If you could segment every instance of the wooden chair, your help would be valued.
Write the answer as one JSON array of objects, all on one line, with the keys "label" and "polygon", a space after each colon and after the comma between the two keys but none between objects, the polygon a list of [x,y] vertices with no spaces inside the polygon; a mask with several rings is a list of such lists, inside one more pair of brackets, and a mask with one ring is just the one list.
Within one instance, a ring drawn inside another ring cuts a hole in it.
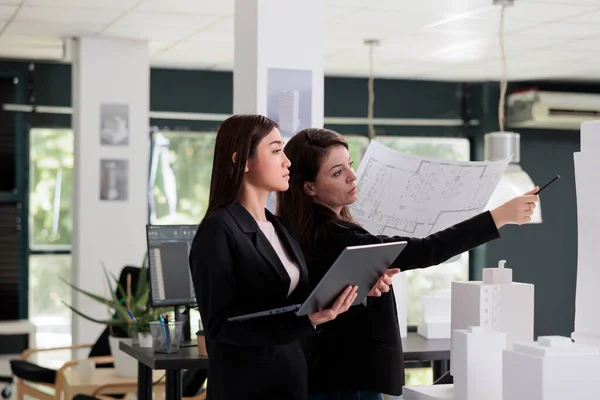
[{"label": "wooden chair", "polygon": [[[11,370],[15,378],[15,386],[17,390],[17,400],[23,400],[23,394],[42,400],[60,400],[61,389],[57,387],[62,380],[62,374],[64,370],[77,364],[80,360],[72,360],[67,362],[57,370],[44,367],[31,362],[29,358],[37,353],[64,350],[77,350],[90,348],[89,358],[99,367],[112,367],[113,359],[110,352],[109,337],[110,331],[108,326],[94,344],[82,344],[56,348],[34,349],[25,350],[18,359],[10,360]],[[125,266],[120,273],[119,280],[124,288],[128,279],[132,282],[132,289],[135,293],[141,268],[132,266]],[[122,299],[121,294],[117,288],[115,295]]]},{"label": "wooden chair", "polygon": [[[83,344],[78,345],[63,347],[43,349],[28,349],[21,354],[19,360],[11,360],[11,369],[17,378],[15,387],[17,392],[16,400],[24,400],[25,395],[42,400],[61,400],[61,393],[60,382],[62,382],[62,375],[65,369],[76,366],[82,360],[73,360],[65,362],[57,371],[28,362],[28,358],[37,353],[62,350],[76,350],[88,348],[92,348],[95,344]],[[94,362],[97,367],[109,365],[113,362],[113,356],[98,356],[87,358]]]},{"label": "wooden chair", "polygon": [[[189,369],[183,374],[182,383],[182,400],[205,400],[207,395],[207,391],[201,388],[205,384],[207,374],[206,370],[196,369]],[[115,388],[121,387],[130,389],[131,385],[129,385],[114,383],[116,384],[109,384],[98,387],[94,393],[90,396],[82,394],[74,396],[73,400],[115,400],[115,398],[110,395],[102,394],[109,391],[113,393]],[[134,392],[126,392],[122,395],[126,398],[129,393],[136,395],[138,394]],[[153,383],[154,386],[161,381],[164,377]]]}]

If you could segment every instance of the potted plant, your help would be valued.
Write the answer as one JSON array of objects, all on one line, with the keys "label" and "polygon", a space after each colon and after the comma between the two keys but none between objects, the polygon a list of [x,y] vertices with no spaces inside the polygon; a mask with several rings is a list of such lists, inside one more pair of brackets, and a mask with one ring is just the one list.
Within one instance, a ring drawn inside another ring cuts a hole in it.
[{"label": "potted plant", "polygon": [[77,292],[103,304],[109,309],[110,319],[104,320],[90,316],[64,302],[62,302],[76,314],[90,321],[108,326],[109,332],[109,343],[116,371],[119,376],[132,378],[137,376],[137,361],[119,349],[120,341],[130,339],[134,344],[138,344],[138,335],[133,335],[134,329],[134,321],[140,319],[156,319],[159,312],[164,310],[154,309],[150,306],[150,284],[148,276],[148,268],[144,266],[140,268],[134,294],[132,290],[131,274],[127,275],[126,289],[113,274],[107,271],[106,266],[102,265],[110,293],[110,297],[103,297],[79,288],[68,281],[63,281]]},{"label": "potted plant", "polygon": [[153,319],[147,315],[143,315],[138,318],[134,321],[133,326],[134,332],[137,332],[139,346],[143,348],[151,348],[153,344],[152,339],[150,326],[149,322]]}]

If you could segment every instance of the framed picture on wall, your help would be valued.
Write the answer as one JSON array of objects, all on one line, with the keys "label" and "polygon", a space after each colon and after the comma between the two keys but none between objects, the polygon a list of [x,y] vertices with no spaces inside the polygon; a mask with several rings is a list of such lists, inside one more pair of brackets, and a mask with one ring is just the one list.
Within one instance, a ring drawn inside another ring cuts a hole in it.
[{"label": "framed picture on wall", "polygon": [[128,198],[128,160],[124,159],[101,159],[100,172],[101,176],[100,183],[100,200],[107,201],[126,201]]},{"label": "framed picture on wall", "polygon": [[312,106],[311,102],[312,94],[312,70],[305,70],[274,68],[268,68],[267,73],[267,116],[277,122],[280,126],[280,131],[282,136],[287,139],[299,131],[312,126]]},{"label": "framed picture on wall", "polygon": [[127,146],[129,142],[130,131],[129,126],[129,108],[128,104],[104,103],[100,105],[100,141],[102,146]]}]

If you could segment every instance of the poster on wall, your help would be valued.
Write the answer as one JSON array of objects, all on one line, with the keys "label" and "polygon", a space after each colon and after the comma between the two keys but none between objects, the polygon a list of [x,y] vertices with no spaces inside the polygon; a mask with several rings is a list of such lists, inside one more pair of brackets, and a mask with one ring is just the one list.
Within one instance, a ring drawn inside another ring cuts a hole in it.
[{"label": "poster on wall", "polygon": [[280,126],[280,132],[284,138],[289,138],[299,131],[312,126],[312,70],[306,70],[269,68],[267,71],[267,116],[277,122]]},{"label": "poster on wall", "polygon": [[100,105],[100,141],[102,146],[127,146],[129,143],[130,130],[129,129],[129,108],[128,104],[123,104],[105,103]]},{"label": "poster on wall", "polygon": [[102,159],[100,167],[100,200],[105,201],[126,201],[128,198],[128,160],[124,159]]},{"label": "poster on wall", "polygon": [[[312,127],[312,70],[307,70],[272,68],[267,68],[267,117],[279,123],[281,135],[286,143],[292,136],[303,129]],[[275,194],[272,192],[267,200],[267,209],[274,213],[276,207]]]}]

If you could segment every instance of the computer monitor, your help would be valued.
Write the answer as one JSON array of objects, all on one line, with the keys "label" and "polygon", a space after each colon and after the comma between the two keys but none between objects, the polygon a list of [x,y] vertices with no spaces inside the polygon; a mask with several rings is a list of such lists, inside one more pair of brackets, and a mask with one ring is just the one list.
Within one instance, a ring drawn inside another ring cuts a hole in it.
[{"label": "computer monitor", "polygon": [[148,256],[151,292],[151,301],[152,307],[181,306],[188,306],[196,304],[196,298],[189,265],[189,255],[193,239],[197,229],[197,225],[147,225]]}]

